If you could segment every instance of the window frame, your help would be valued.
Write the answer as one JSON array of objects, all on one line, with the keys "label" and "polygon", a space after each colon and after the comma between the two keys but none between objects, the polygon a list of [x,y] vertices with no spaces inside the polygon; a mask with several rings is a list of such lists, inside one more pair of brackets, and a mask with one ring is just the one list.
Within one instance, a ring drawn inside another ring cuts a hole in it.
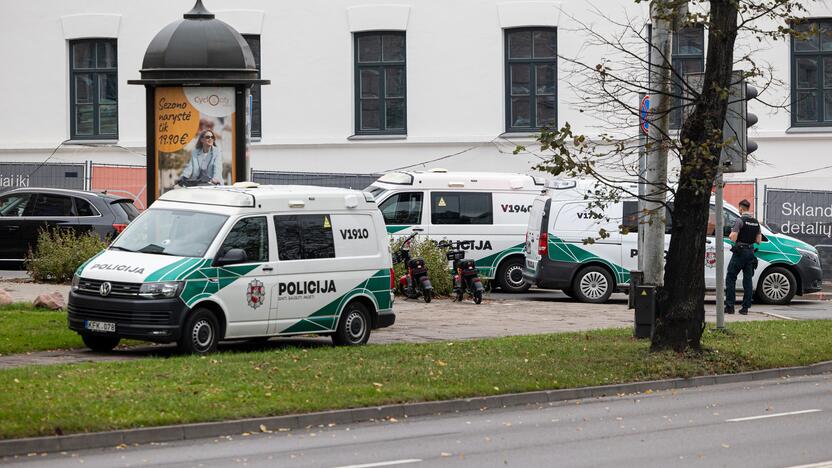
[{"label": "window frame", "polygon": [[[688,62],[699,61],[699,74],[705,71],[705,57],[706,53],[705,40],[706,42],[704,25],[695,25],[684,29],[698,29],[701,38],[702,50],[701,54],[682,54],[678,52],[679,32],[673,32],[671,55],[671,65],[674,72],[671,75],[672,86],[676,86],[685,75],[682,64]],[[671,96],[671,109],[669,115],[669,130],[680,130],[684,119],[684,105],[683,101],[684,89],[679,83],[680,96]],[[674,117],[678,117],[678,121],[674,121]],[[671,93],[677,91],[672,89]]]},{"label": "window frame", "polygon": [[[68,40],[69,52],[69,95],[70,139],[75,140],[119,140],[119,98],[118,75],[118,41],[114,38],[86,38]],[[116,98],[114,104],[103,104],[115,106],[115,133],[100,133],[100,119],[99,115],[101,90],[99,86],[101,75],[112,79],[116,87]],[[75,76],[88,74],[93,76],[93,96],[90,104],[76,104],[76,95]],[[93,43],[96,56],[95,68],[76,68],[74,46],[83,43]],[[77,108],[81,105],[93,105],[93,130],[91,134],[79,134],[77,127]],[[99,45],[103,43],[112,43],[115,51],[115,66],[109,68],[99,67],[97,57]]]},{"label": "window frame", "polygon": [[[557,27],[517,27],[517,28],[504,28],[504,71],[505,81],[504,92],[505,114],[505,132],[510,133],[523,133],[538,132],[543,128],[537,121],[537,109],[536,70],[535,65],[554,63],[554,97],[555,101],[554,118],[554,124],[552,128],[557,127],[559,120],[559,82],[558,53],[559,40]],[[530,65],[529,84],[529,109],[530,127],[512,127],[511,90],[512,86],[511,75],[511,64],[526,64]],[[532,32],[532,46],[531,57],[512,59],[510,55],[509,34],[519,32]],[[555,56],[550,58],[534,58],[533,46],[534,42],[533,35],[537,31],[553,32],[555,37]]]},{"label": "window frame", "polygon": [[[337,258],[337,251],[335,241],[334,229],[332,226],[332,213],[297,213],[295,214],[272,214],[271,217],[274,228],[275,236],[275,244],[277,247],[277,261],[282,262],[308,261],[315,260],[327,260]],[[311,258],[307,257],[306,248],[307,240],[304,234],[304,230],[301,224],[301,217],[308,217],[310,216],[319,216],[328,218],[330,223],[330,238],[332,242],[332,256],[328,257],[315,257]],[[293,217],[298,224],[299,250],[300,258],[287,259],[281,258],[282,253],[280,231],[278,222],[281,217],[286,218]]]},{"label": "window frame", "polygon": [[[435,226],[494,226],[495,209],[494,208],[494,193],[485,191],[464,191],[442,190],[437,190],[429,192],[430,221],[430,225]],[[488,199],[488,204],[490,213],[490,217],[487,222],[479,223],[457,223],[436,222],[437,211],[434,205],[434,197],[439,195],[439,199],[448,195],[455,195],[459,197],[460,202],[459,211],[457,214],[457,220],[461,219],[462,211],[462,197],[472,195],[486,195]]]},{"label": "window frame", "polygon": [[[260,84],[256,84],[251,86],[252,106],[251,138],[262,138],[262,88]],[[257,78],[260,79],[262,74],[261,65],[261,48],[262,42],[260,34],[242,34],[250,48],[254,57],[257,70]],[[256,40],[256,51],[252,44],[252,40]],[[257,126],[254,125],[256,120]],[[255,121],[255,115],[257,118]]]},{"label": "window frame", "polygon": [[[425,192],[416,190],[411,191],[403,191],[394,193],[378,204],[379,209],[385,222],[385,225],[390,226],[408,226],[424,224],[425,206]],[[398,198],[403,195],[413,195],[418,194],[420,198],[419,203],[419,220],[415,223],[388,223],[386,218],[384,216],[384,212],[382,208],[386,203],[391,202],[395,198],[397,203],[399,203]]]},{"label": "window frame", "polygon": [[243,216],[236,219],[224,236],[222,241],[219,245],[214,259],[217,260],[228,251],[223,252],[223,248],[234,230],[238,224],[244,221],[257,218],[263,218],[266,237],[264,246],[266,260],[253,260],[247,257],[246,261],[232,264],[234,265],[241,265],[255,263],[267,263],[271,261],[271,244],[268,215],[264,214],[257,214],[255,215]]},{"label": "window frame", "polygon": [[[803,128],[824,127],[832,127],[832,115],[824,116],[824,93],[832,94],[832,82],[829,87],[825,87],[824,78],[824,58],[832,58],[832,50],[824,51],[822,42],[820,38],[821,26],[827,25],[832,34],[832,17],[818,17],[806,22],[809,26],[817,25],[818,29],[816,36],[818,40],[818,51],[795,51],[796,42],[794,36],[790,37],[789,45],[790,83],[790,98],[791,126]],[[797,62],[798,58],[817,58],[817,85],[814,89],[806,88],[799,91],[812,91],[818,94],[815,103],[817,107],[817,118],[813,121],[798,121],[797,94],[799,90],[797,86],[798,76]]]},{"label": "window frame", "polygon": [[[407,135],[407,42],[406,31],[388,30],[375,30],[353,33],[354,100],[355,116],[354,135]],[[361,118],[361,105],[363,100],[361,96],[361,71],[366,69],[375,69],[379,71],[379,129],[362,129]],[[376,62],[359,62],[359,40],[364,37],[380,36],[380,60]],[[403,59],[399,61],[384,61],[383,52],[383,36],[400,36],[403,41]],[[388,68],[402,68],[402,97],[386,98],[386,72]],[[403,101],[402,128],[388,129],[386,115],[387,103],[390,99]]]}]

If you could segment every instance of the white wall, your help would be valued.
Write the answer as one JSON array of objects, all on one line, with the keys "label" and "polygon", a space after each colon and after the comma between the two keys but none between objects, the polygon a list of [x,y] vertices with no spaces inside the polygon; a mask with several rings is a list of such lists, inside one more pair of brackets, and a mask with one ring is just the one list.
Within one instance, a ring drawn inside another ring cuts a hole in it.
[{"label": "white wall", "polygon": [[[529,144],[530,140],[519,137],[492,142],[505,128],[503,22],[523,22],[523,11],[543,11],[532,22],[558,26],[559,54],[591,63],[607,56],[602,51],[588,46],[588,38],[575,23],[573,16],[600,33],[611,34],[617,30],[593,11],[593,4],[615,18],[645,22],[646,7],[627,0],[574,0],[522,2],[507,0],[308,0],[301,2],[278,2],[263,0],[206,0],[206,7],[229,19],[240,18],[227,10],[262,11],[262,75],[273,83],[263,87],[262,140],[254,145],[252,165],[255,169],[322,172],[377,172],[449,155],[477,145],[482,145],[460,155],[429,164],[454,169],[505,170],[528,171],[537,159],[534,155],[511,156],[512,142]],[[119,58],[119,145],[129,148],[69,146],[58,151],[52,161],[94,160],[108,163],[141,164],[145,136],[144,87],[125,84],[128,79],[137,79],[145,49],[154,35],[193,6],[193,0],[150,0],[143,2],[123,0],[43,0],[7,3],[0,19],[0,61],[5,67],[0,77],[5,102],[0,134],[0,161],[43,161],[59,143],[69,137],[68,49],[62,17],[81,14],[105,14],[121,16],[117,31]],[[393,4],[406,7],[408,136],[402,141],[348,141],[354,131],[353,56],[349,7]],[[770,111],[761,105],[753,105],[761,120],[752,133],[761,147],[755,155],[759,160],[743,178],[765,177],[812,169],[827,164],[832,132],[789,134],[790,116],[785,110]],[[577,131],[593,133],[597,124],[590,114],[577,112],[575,84],[562,72],[569,64],[559,60],[559,123],[570,122]],[[788,98],[789,55],[787,42],[757,45],[745,40],[746,48],[757,47],[756,60],[771,63],[785,87],[771,91],[766,100],[777,102]],[[813,5],[815,16],[832,16],[829,6]]]}]

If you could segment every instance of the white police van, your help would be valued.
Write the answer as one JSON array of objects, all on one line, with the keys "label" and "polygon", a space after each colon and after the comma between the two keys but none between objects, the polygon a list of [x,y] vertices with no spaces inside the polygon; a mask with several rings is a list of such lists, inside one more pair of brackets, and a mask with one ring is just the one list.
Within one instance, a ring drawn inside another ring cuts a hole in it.
[{"label": "white police van", "polygon": [[[602,214],[598,209],[590,210],[588,206],[595,184],[590,181],[559,180],[551,182],[548,190],[534,200],[527,229],[524,276],[528,281],[542,288],[561,289],[569,296],[584,302],[599,303],[607,301],[613,291],[629,288],[630,271],[638,268],[638,225],[640,216],[637,200],[621,192],[622,200],[605,205]],[[754,277],[757,300],[772,304],[788,304],[794,296],[819,291],[822,285],[822,272],[817,250],[812,246],[785,235],[773,233],[761,223],[763,239],[756,253],[759,264]],[[712,203],[707,229],[707,237],[703,262],[706,289],[714,290],[716,286],[715,208]],[[733,207],[726,203],[723,214],[726,231],[723,245],[726,269],[732,255],[730,249],[733,243],[726,237],[740,213]],[[666,215],[667,224],[666,247],[669,243],[672,218],[669,211]],[[637,184],[626,187],[630,193],[637,193]],[[609,237],[598,236],[601,229],[608,233]]]},{"label": "white police van", "polygon": [[330,335],[336,344],[353,345],[366,343],[372,329],[394,324],[392,264],[384,222],[371,194],[351,190],[300,186],[262,186],[246,183],[228,187],[198,187],[168,191],[123,231],[111,246],[79,267],[73,279],[68,305],[69,328],[79,333],[88,347],[97,351],[111,350],[123,338],[177,343],[183,352],[206,353],[215,350],[219,340],[306,334]]},{"label": "white police van", "polygon": [[419,233],[436,242],[446,242],[455,249],[464,250],[468,259],[474,259],[482,278],[495,279],[498,286],[505,292],[522,292],[529,288],[522,275],[524,237],[530,208],[534,199],[545,187],[545,179],[517,173],[447,172],[441,168],[423,172],[392,172],[384,175],[365,190],[373,194],[377,200],[389,233],[394,236],[407,236],[413,233]]}]

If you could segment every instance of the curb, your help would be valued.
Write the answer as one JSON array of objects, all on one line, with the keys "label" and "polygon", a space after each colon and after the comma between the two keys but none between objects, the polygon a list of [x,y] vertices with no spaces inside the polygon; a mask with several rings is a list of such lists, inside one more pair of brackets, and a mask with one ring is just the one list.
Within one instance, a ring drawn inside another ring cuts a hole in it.
[{"label": "curb", "polygon": [[206,438],[245,433],[260,433],[265,426],[267,431],[301,429],[314,426],[357,423],[389,418],[402,418],[483,410],[487,409],[550,403],[579,399],[603,397],[632,393],[696,387],[710,385],[757,381],[776,378],[814,375],[832,372],[832,360],[805,366],[769,369],[732,374],[693,377],[569,389],[549,390],[439,401],[400,404],[290,415],[217,422],[197,423],[92,433],[4,440],[0,440],[0,457],[5,457],[35,453],[69,451],[126,445],[166,442]]}]

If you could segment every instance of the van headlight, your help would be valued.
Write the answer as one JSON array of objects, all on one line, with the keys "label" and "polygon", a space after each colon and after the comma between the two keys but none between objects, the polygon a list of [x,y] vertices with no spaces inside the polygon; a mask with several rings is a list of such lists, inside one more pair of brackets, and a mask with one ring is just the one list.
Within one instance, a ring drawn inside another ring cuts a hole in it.
[{"label": "van headlight", "polygon": [[177,296],[181,289],[183,282],[156,282],[152,283],[143,283],[140,288],[139,292],[139,296],[150,298],[172,298]]},{"label": "van headlight", "polygon": [[814,264],[819,266],[820,264],[819,256],[814,252],[805,249],[797,248],[796,250],[801,253],[802,256],[809,258],[810,261]]},{"label": "van headlight", "polygon": [[76,274],[72,277],[71,288],[72,291],[76,291],[79,289],[80,285],[80,277]]}]

